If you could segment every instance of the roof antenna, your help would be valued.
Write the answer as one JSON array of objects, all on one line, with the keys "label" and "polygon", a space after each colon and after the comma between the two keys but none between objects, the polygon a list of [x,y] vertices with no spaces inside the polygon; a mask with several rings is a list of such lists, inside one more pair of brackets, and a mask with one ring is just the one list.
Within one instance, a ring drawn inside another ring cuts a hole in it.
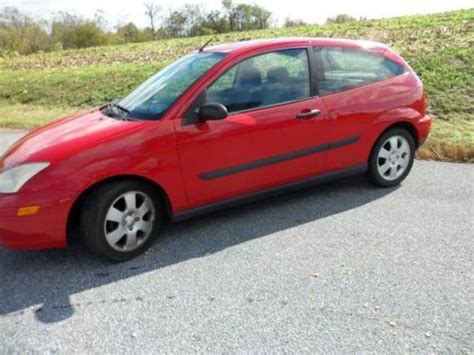
[{"label": "roof antenna", "polygon": [[207,45],[215,39],[213,38],[212,38],[208,40],[205,44],[200,47],[199,52],[202,52]]}]

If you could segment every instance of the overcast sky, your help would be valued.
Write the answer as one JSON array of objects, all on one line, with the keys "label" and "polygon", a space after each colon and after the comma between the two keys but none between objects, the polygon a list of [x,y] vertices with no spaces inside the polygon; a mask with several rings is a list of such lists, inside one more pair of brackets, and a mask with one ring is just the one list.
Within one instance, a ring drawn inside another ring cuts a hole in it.
[{"label": "overcast sky", "polygon": [[[346,13],[355,17],[379,18],[413,14],[429,13],[474,7],[474,0],[356,0],[330,0],[326,1],[310,0],[234,0],[234,2],[256,3],[272,11],[274,20],[281,24],[286,17],[303,20],[310,23],[323,23],[327,17],[331,17],[341,13]],[[108,0],[0,0],[0,7],[9,6],[15,6],[34,15],[42,17],[49,17],[57,11],[66,10],[89,17],[93,16],[97,9],[103,10],[111,27],[119,23],[125,23],[131,21],[142,27],[147,25],[143,7],[143,1],[139,0],[132,1]],[[161,0],[155,1],[164,8],[176,8],[185,3],[193,3],[189,0]],[[203,4],[209,9],[221,8],[219,0],[203,0],[196,2]]]}]

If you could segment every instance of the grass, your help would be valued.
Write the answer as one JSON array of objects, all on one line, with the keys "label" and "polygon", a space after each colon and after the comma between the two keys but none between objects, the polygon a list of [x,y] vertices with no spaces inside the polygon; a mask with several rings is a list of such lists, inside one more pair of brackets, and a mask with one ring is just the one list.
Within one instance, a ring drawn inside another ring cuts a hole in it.
[{"label": "grass", "polygon": [[63,117],[78,110],[77,108],[67,107],[20,104],[13,104],[2,102],[0,100],[0,128],[10,128],[31,129],[45,124],[57,118]]},{"label": "grass", "polygon": [[[342,24],[317,25],[218,35],[215,42],[223,42],[259,38],[284,37],[337,37],[375,40],[389,44],[406,59],[423,80],[428,95],[429,111],[436,119],[430,140],[419,153],[419,158],[458,161],[474,161],[474,84],[474,9],[430,15],[415,16]],[[145,79],[172,60],[196,49],[210,37],[195,37],[134,44],[90,48],[78,50],[69,50],[0,59],[0,127],[33,128],[59,116],[103,103],[123,96]]]},{"label": "grass", "polygon": [[417,152],[417,158],[427,160],[431,160],[455,162],[465,162],[474,163],[474,121],[452,122],[440,120],[435,120],[432,131],[428,140]]}]

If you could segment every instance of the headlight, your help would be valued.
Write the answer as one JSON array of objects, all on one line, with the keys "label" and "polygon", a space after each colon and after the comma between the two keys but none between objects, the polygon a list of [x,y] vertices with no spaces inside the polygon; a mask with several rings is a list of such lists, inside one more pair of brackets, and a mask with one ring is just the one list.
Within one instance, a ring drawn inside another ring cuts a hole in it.
[{"label": "headlight", "polygon": [[46,168],[51,164],[47,162],[42,162],[40,163],[30,163],[17,166],[8,169],[0,172],[0,193],[13,193],[18,192],[21,187],[29,180],[37,174]]}]

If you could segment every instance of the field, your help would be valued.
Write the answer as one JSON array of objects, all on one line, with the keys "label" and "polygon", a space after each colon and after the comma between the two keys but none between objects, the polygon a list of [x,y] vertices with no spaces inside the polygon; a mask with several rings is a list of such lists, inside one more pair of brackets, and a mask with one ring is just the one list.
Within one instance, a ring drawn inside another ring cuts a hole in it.
[{"label": "field", "polygon": [[[474,9],[446,13],[340,24],[319,25],[226,34],[216,36],[216,42],[237,41],[247,39],[279,37],[330,37],[368,39],[387,43],[405,58],[423,80],[428,94],[429,111],[436,119],[431,138],[419,152],[419,158],[452,161],[474,162],[474,91],[473,87],[474,73]],[[0,127],[33,128],[60,116],[100,104],[123,96],[145,79],[174,59],[197,48],[211,37],[195,37],[143,43],[62,51],[4,58],[0,59]]]}]

